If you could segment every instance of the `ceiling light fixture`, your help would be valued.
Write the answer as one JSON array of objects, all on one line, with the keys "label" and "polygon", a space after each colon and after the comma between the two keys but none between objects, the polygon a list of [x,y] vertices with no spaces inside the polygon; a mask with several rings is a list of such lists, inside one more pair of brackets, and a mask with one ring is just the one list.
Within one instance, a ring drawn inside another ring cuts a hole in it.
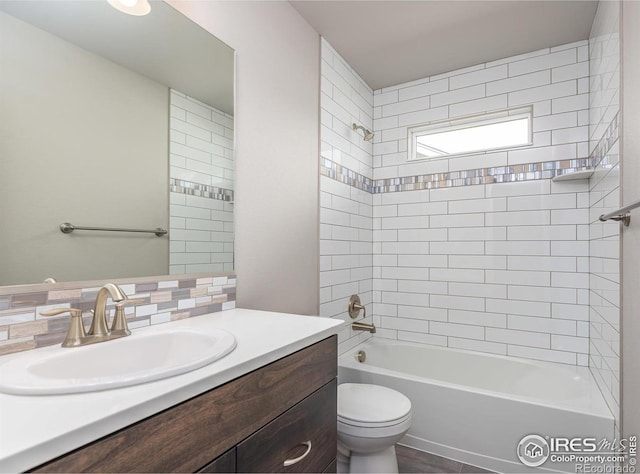
[{"label": "ceiling light fixture", "polygon": [[127,14],[137,16],[142,16],[146,15],[151,11],[151,7],[148,0],[107,0],[109,4],[118,10]]}]

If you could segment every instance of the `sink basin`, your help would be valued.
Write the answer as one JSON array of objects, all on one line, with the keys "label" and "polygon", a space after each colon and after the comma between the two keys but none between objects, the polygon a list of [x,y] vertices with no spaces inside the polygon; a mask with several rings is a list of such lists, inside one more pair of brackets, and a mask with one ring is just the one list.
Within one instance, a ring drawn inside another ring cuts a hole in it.
[{"label": "sink basin", "polygon": [[236,345],[235,336],[223,330],[213,330],[203,333],[190,329],[181,328],[172,330],[148,331],[138,331],[127,337],[101,343],[75,348],[50,347],[22,353],[0,365],[0,392],[25,395],[44,395],[88,392],[130,386],[170,377],[197,369],[220,359],[233,351]]}]

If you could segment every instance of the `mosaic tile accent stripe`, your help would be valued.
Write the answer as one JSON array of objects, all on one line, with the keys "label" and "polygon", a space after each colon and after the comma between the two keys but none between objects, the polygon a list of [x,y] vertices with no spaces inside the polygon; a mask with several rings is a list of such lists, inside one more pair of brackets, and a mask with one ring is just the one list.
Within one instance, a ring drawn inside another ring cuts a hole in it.
[{"label": "mosaic tile accent stripe", "polygon": [[221,188],[173,178],[170,178],[170,192],[178,193],[225,201],[228,202],[234,202],[234,191],[230,189]]},{"label": "mosaic tile accent stripe", "polygon": [[372,194],[373,180],[367,177],[326,158],[322,158],[320,171],[322,175]]},{"label": "mosaic tile accent stripe", "polygon": [[604,134],[590,155],[590,166],[595,169],[599,165],[604,168],[610,168],[605,164],[601,164],[602,160],[606,157],[613,144],[619,139],[619,111],[612,120]]},{"label": "mosaic tile accent stripe", "polygon": [[498,183],[550,179],[558,175],[585,170],[589,168],[590,159],[580,159],[531,163],[518,165],[475,169],[441,173],[375,180],[370,179],[323,157],[321,167],[321,174],[328,177],[373,194],[454,187]]},{"label": "mosaic tile accent stripe", "polygon": [[481,168],[468,170],[378,180],[374,181],[373,194],[379,193],[455,187],[484,184],[550,179],[561,174],[582,170],[588,168],[588,159],[554,161],[488,168]]},{"label": "mosaic tile accent stripe", "polygon": [[[134,307],[126,308],[127,320],[130,328],[138,328],[235,308],[236,292],[236,275],[226,276],[196,278],[192,276],[178,277],[172,280],[135,283],[119,285],[129,298],[140,298],[144,301]],[[39,313],[44,310],[58,308],[78,308],[82,310],[86,328],[90,323],[91,313],[99,287],[60,290],[40,291],[29,293],[20,293],[1,297],[0,316],[0,355],[13,353],[61,343],[66,335],[70,320],[68,315],[44,319]],[[110,319],[114,314],[114,306],[110,299],[107,308]]]}]

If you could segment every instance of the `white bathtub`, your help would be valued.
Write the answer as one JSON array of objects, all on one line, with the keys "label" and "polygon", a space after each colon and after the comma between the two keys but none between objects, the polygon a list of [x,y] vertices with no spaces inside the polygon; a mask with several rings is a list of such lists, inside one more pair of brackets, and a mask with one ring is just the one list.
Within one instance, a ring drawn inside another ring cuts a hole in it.
[{"label": "white bathtub", "polygon": [[[412,400],[413,425],[401,444],[498,472],[559,471],[574,471],[574,465],[555,464],[550,461],[535,469],[524,466],[516,456],[517,445],[526,434],[556,437],[591,437],[613,439],[614,420],[587,368],[556,364],[426,345],[379,339],[371,339],[339,357],[339,383],[349,382],[378,384],[399,390]],[[355,355],[360,349],[366,352],[366,362],[357,362]]]}]

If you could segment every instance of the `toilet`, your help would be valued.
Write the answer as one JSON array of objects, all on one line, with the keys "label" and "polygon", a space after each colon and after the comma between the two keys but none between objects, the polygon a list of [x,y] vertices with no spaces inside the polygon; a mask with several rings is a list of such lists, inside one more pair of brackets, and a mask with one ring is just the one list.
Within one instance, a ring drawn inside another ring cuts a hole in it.
[{"label": "toilet", "polygon": [[411,424],[411,402],[406,396],[395,390],[382,386],[367,384],[345,383],[338,386],[338,429],[338,460],[337,473],[398,473],[398,468],[395,450],[395,445],[407,432]]}]

